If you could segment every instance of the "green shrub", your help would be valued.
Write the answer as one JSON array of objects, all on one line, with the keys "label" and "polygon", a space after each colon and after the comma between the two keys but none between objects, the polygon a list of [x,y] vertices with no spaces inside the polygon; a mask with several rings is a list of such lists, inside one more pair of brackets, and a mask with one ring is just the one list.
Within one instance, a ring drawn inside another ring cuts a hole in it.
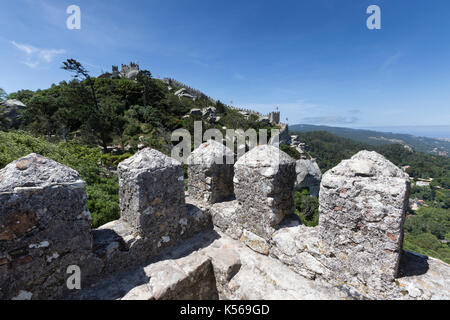
[{"label": "green shrub", "polygon": [[115,165],[122,160],[130,156],[130,154],[125,154],[121,156],[106,156],[101,152],[99,148],[93,148],[85,146],[72,142],[64,142],[54,143],[42,137],[33,136],[28,133],[17,131],[19,132],[0,132],[0,169],[15,160],[31,153],[36,153],[54,160],[78,171],[81,177],[87,184],[86,190],[88,199],[88,206],[93,219],[92,224],[94,228],[98,227],[103,224],[119,218],[120,215],[118,193],[118,184],[117,177],[109,173],[102,165],[102,163]]},{"label": "green shrub", "polygon": [[282,151],[286,153],[294,159],[296,160],[300,160],[301,158],[301,154],[294,148],[290,146],[285,145],[281,145],[280,148]]},{"label": "green shrub", "polygon": [[301,222],[305,225],[310,227],[317,226],[319,221],[319,210],[318,212],[319,205],[318,198],[310,196],[308,189],[303,189],[303,190],[295,192],[294,197],[296,212]]}]

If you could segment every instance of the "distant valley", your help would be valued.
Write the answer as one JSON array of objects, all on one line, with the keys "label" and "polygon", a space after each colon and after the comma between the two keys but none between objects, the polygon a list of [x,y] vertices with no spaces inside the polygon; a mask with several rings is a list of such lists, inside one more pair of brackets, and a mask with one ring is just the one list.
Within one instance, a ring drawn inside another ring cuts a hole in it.
[{"label": "distant valley", "polygon": [[441,138],[443,139],[424,137],[420,137],[408,134],[404,134],[388,132],[383,132],[368,130],[344,128],[338,127],[322,126],[303,124],[289,126],[290,132],[302,132],[323,131],[331,133],[341,137],[369,144],[376,146],[390,144],[401,144],[408,148],[433,155],[450,156],[450,139]]}]

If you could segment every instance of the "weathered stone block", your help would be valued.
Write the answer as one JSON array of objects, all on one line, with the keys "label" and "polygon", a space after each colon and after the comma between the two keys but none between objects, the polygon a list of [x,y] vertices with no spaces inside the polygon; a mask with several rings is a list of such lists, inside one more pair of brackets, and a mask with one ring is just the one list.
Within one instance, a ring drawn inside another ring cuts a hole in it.
[{"label": "weathered stone block", "polygon": [[215,204],[211,207],[211,216],[213,224],[223,232],[232,238],[236,240],[240,239],[242,234],[243,230],[242,226],[238,222],[238,213],[242,206],[236,200],[232,200],[234,201],[223,202]]},{"label": "weathered stone block", "polygon": [[254,251],[264,255],[268,255],[269,253],[269,248],[270,250],[269,244],[266,240],[258,236],[251,232],[244,229],[242,234],[240,240],[241,241]]},{"label": "weathered stone block", "polygon": [[120,163],[118,167],[119,183],[119,194],[121,213],[121,219],[125,220],[145,238],[160,239],[159,245],[168,244],[179,238],[182,231],[182,222],[186,217],[186,209],[184,189],[184,176],[181,163],[167,156],[156,150],[145,148],[130,158]]},{"label": "weathered stone block", "polygon": [[243,206],[237,211],[237,222],[245,229],[267,240],[273,232],[275,227],[282,221],[285,216],[294,213],[294,201],[293,197],[296,174],[295,170],[296,164],[292,158],[278,148],[267,145],[263,145],[253,149],[240,158],[235,165],[235,170],[234,187],[237,201]]},{"label": "weathered stone block", "polygon": [[297,176],[296,183],[296,188],[308,188],[311,196],[319,197],[320,183],[322,178],[322,174],[320,169],[318,165],[315,161],[309,160],[297,160],[296,163],[296,172]]},{"label": "weathered stone block", "polygon": [[222,144],[213,140],[209,140],[194,151],[188,159],[188,177],[189,175],[188,185],[189,195],[194,198],[213,204],[224,200],[233,195],[233,183],[234,169],[232,160],[234,160],[234,153]]},{"label": "weathered stone block", "polygon": [[239,253],[235,250],[231,248],[205,248],[206,253],[211,259],[215,276],[216,283],[218,295],[221,300],[225,299],[231,295],[231,291],[229,289],[228,284],[233,277],[237,274],[242,266]]},{"label": "weathered stone block", "polygon": [[294,271],[307,278],[314,279],[328,275],[328,271],[321,261],[322,249],[318,231],[318,227],[307,227],[303,225],[294,226],[283,228],[274,233],[272,239],[272,243],[273,245],[270,250],[271,256],[275,257],[285,264],[290,266]]},{"label": "weathered stone block", "polygon": [[373,290],[380,292],[384,291],[393,282],[398,270],[403,240],[403,226],[409,193],[410,184],[408,175],[376,152],[361,151],[349,160],[344,160],[336,167],[330,170],[323,176],[320,193],[320,220],[319,225],[320,237],[325,247],[324,252],[327,258],[327,264],[336,278],[364,293],[368,293]]},{"label": "weathered stone block", "polygon": [[67,291],[66,280],[68,276],[66,272],[69,265],[76,265],[80,267],[83,275],[96,268],[95,261],[91,260],[92,239],[91,228],[91,219],[86,202],[85,184],[74,170],[36,154],[31,154],[10,164],[0,171],[0,255],[2,264],[8,267],[0,273],[0,299],[44,299],[61,297]]}]

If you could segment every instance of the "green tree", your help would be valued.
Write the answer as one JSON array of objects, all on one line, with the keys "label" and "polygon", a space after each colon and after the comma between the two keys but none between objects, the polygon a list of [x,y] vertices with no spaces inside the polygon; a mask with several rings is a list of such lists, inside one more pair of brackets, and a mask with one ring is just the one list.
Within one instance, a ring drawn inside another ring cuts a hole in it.
[{"label": "green tree", "polygon": [[92,96],[94,103],[96,112],[99,108],[98,105],[96,95],[94,84],[94,82],[90,76],[88,71],[81,63],[74,59],[67,59],[67,61],[63,62],[63,67],[61,68],[70,72],[74,73],[74,77],[77,78],[81,77],[86,80],[87,80],[88,84],[91,89]]},{"label": "green tree", "polygon": [[97,97],[96,90],[95,79],[91,78],[86,68],[79,62],[74,59],[69,59],[63,63],[62,69],[74,73],[74,78],[82,78],[84,82],[86,82],[91,91],[92,105],[87,101],[87,106],[91,106],[90,110],[90,116],[83,122],[82,129],[84,135],[88,137],[92,135],[99,138],[102,147],[105,153],[107,150],[108,143],[112,141],[112,135],[113,131],[116,127],[119,116],[121,116],[115,111],[118,107],[120,108],[119,104],[112,105],[107,103],[100,105]]},{"label": "green tree", "polygon": [[0,130],[7,130],[8,121],[5,116],[4,113],[3,107],[4,106],[0,105]]},{"label": "green tree", "polygon": [[290,146],[286,145],[280,145],[280,149],[284,152],[286,153],[294,159],[296,160],[300,160],[301,158],[301,154],[294,148]]},{"label": "green tree", "polygon": [[0,102],[3,101],[5,101],[8,97],[8,96],[4,89],[0,88]]},{"label": "green tree", "polygon": [[[6,130],[7,126],[7,120],[4,114],[3,106],[1,104],[0,106],[0,130]],[[7,96],[6,92],[1,88],[0,89],[0,102],[6,100]]]},{"label": "green tree", "polygon": [[141,70],[143,71],[140,71],[137,77],[137,82],[142,86],[143,90],[143,105],[146,106],[150,103],[152,99],[152,95],[154,88],[152,80],[152,75],[150,71],[146,70]]},{"label": "green tree", "polygon": [[23,120],[27,123],[27,127],[34,132],[39,134],[43,134],[49,136],[55,134],[56,124],[53,115],[57,110],[58,106],[56,98],[50,95],[48,95],[42,92],[39,92],[32,97],[28,103],[28,107],[26,111],[23,116]]},{"label": "green tree", "polygon": [[308,189],[303,189],[303,190],[295,192],[294,197],[296,212],[303,224],[310,226],[317,226],[319,219],[319,213],[318,209],[319,207],[319,203],[317,197],[310,196]]},{"label": "green tree", "polygon": [[219,114],[221,114],[225,113],[226,109],[226,107],[220,100],[218,101],[217,101],[216,105],[216,109]]},{"label": "green tree", "polygon": [[29,100],[33,97],[34,93],[33,91],[29,90],[19,90],[18,92],[12,93],[7,97],[10,99],[15,99],[20,101],[26,105],[28,105]]}]

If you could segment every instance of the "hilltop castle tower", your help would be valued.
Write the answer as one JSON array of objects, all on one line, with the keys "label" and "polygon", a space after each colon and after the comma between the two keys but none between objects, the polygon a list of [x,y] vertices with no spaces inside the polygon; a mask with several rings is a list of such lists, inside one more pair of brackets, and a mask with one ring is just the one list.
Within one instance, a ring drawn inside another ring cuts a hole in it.
[{"label": "hilltop castle tower", "polygon": [[128,65],[122,64],[120,73],[118,67],[119,66],[112,66],[112,77],[115,78],[126,78],[132,80],[136,80],[140,70],[139,64],[132,62]]},{"label": "hilltop castle tower", "polygon": [[269,113],[269,120],[272,125],[275,125],[280,124],[280,111],[275,111],[277,112],[273,112]]}]

